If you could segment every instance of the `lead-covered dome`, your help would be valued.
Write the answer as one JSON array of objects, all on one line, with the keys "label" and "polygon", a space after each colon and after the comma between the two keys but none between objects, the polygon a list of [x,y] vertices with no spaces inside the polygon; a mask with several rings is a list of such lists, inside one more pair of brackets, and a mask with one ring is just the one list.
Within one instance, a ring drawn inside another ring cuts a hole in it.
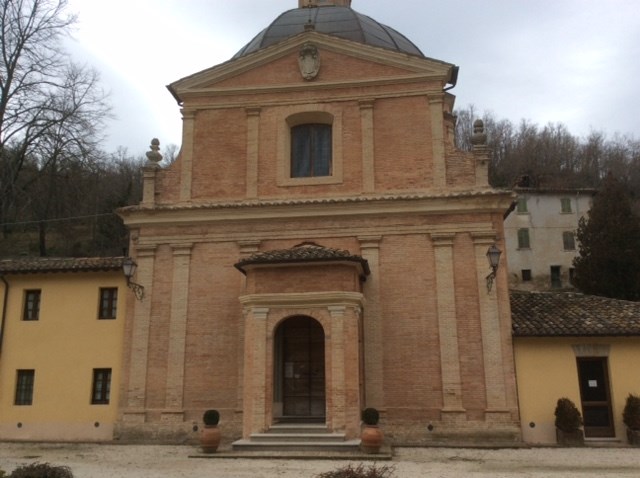
[{"label": "lead-covered dome", "polygon": [[423,53],[409,40],[405,36],[393,29],[365,15],[361,14],[346,6],[324,6],[320,7],[308,7],[293,9],[285,12],[281,15],[236,54],[233,58],[237,58],[247,55],[301,33],[308,29],[373,46],[385,48],[420,57],[424,57]]}]

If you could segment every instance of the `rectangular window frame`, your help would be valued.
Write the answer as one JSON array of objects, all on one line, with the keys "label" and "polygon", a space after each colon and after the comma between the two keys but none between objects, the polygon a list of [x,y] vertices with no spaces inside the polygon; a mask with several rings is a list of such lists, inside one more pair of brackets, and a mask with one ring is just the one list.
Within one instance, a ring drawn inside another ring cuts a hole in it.
[{"label": "rectangular window frame", "polygon": [[291,166],[290,178],[319,178],[332,176],[333,154],[332,125],[323,123],[304,123],[291,127],[291,158],[290,162]]},{"label": "rectangular window frame", "polygon": [[562,197],[561,200],[561,213],[564,214],[570,214],[573,212],[572,209],[571,198],[567,197]]},{"label": "rectangular window frame", "polygon": [[576,250],[575,239],[575,234],[571,231],[564,231],[562,236],[563,240],[563,249],[566,251],[574,251]]},{"label": "rectangular window frame", "polygon": [[38,321],[40,317],[40,313],[42,293],[41,289],[28,289],[24,291],[24,301],[22,317],[22,321]]},{"label": "rectangular window frame", "polygon": [[101,287],[99,290],[98,319],[101,320],[115,320],[117,317],[118,289],[117,287]]},{"label": "rectangular window frame", "polygon": [[[278,124],[276,141],[277,149],[277,173],[276,182],[278,187],[295,187],[306,186],[335,185],[343,183],[343,122],[341,109],[330,105],[322,104],[310,104],[283,108],[279,113],[276,119]],[[332,124],[332,163],[330,176],[304,177],[291,177],[291,127],[305,123],[321,123]]]},{"label": "rectangular window frame", "polygon": [[521,272],[521,277],[523,282],[528,282],[532,281],[532,273],[531,269],[522,269]]},{"label": "rectangular window frame", "polygon": [[518,197],[516,205],[516,212],[519,214],[527,214],[530,212],[528,211],[527,198],[525,197]]},{"label": "rectangular window frame", "polygon": [[16,373],[16,385],[14,401],[14,405],[19,406],[31,406],[33,403],[33,396],[35,380],[35,369],[18,369]]},{"label": "rectangular window frame", "polygon": [[526,250],[531,249],[530,237],[529,230],[528,228],[521,228],[517,230],[518,242],[518,249],[524,249]]},{"label": "rectangular window frame", "polygon": [[557,265],[551,265],[550,268],[550,282],[551,288],[556,289],[562,288],[562,277],[561,266]]},{"label": "rectangular window frame", "polygon": [[91,395],[91,405],[106,405],[110,403],[111,384],[112,372],[112,368],[97,368],[92,370],[93,372]]}]

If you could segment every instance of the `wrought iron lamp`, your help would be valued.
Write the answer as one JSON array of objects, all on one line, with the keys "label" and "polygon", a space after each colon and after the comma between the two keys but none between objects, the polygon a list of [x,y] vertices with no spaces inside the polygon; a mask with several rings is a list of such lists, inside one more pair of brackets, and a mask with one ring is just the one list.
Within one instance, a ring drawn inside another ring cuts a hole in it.
[{"label": "wrought iron lamp", "polygon": [[124,274],[126,278],[127,282],[127,286],[133,291],[135,296],[138,300],[142,300],[144,296],[144,288],[143,286],[132,281],[131,279],[135,273],[137,268],[137,264],[128,256],[123,262],[122,266]]},{"label": "wrought iron lamp", "polygon": [[491,268],[491,272],[486,276],[487,291],[490,292],[492,288],[493,282],[496,276],[496,273],[499,263],[502,252],[495,244],[492,244],[487,251],[486,256],[489,262]]}]

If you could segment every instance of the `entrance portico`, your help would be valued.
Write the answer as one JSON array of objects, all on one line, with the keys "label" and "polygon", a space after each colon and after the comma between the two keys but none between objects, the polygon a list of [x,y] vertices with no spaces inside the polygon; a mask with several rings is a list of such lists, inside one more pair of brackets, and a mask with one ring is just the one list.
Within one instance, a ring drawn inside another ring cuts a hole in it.
[{"label": "entrance portico", "polygon": [[[325,260],[296,263],[265,263],[259,261],[265,257],[259,253],[236,266],[247,275],[247,292],[261,291],[240,296],[245,319],[243,422],[243,437],[248,438],[254,433],[264,433],[275,423],[290,421],[326,424],[328,431],[344,433],[347,438],[357,437],[360,432],[360,413],[362,402],[362,315],[364,298],[360,289],[360,279],[368,269],[365,261],[357,256],[348,256],[355,260],[337,261],[333,250],[322,248],[323,253],[330,251]],[[340,284],[350,284],[352,290],[325,290]],[[287,291],[291,288],[316,289]]]}]

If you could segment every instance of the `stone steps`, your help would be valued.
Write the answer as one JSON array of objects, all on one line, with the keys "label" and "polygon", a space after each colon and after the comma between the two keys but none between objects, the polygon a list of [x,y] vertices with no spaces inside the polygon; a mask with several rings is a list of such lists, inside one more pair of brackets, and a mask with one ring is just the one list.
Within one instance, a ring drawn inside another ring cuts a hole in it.
[{"label": "stone steps", "polygon": [[344,433],[329,432],[324,424],[275,424],[266,433],[254,433],[247,439],[241,439],[233,442],[232,447],[233,451],[292,452],[343,452],[352,453],[359,452],[360,439],[347,440]]}]

